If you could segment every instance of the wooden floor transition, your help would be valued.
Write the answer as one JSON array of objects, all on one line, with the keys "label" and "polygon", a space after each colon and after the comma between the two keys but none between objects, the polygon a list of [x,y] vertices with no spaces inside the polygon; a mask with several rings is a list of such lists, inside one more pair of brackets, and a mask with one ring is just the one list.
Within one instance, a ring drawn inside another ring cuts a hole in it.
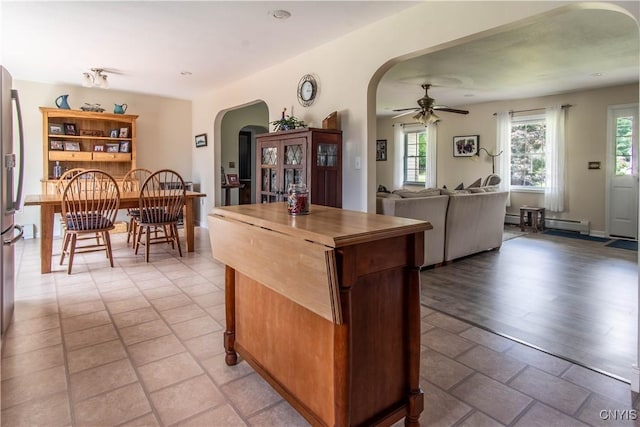
[{"label": "wooden floor transition", "polygon": [[530,233],[505,241],[500,251],[491,251],[467,257],[441,267],[422,271],[422,302],[425,306],[448,314],[486,329],[517,340],[587,367],[628,382],[637,347],[637,312],[638,256],[636,251],[606,247],[604,243],[548,235],[540,233]]}]

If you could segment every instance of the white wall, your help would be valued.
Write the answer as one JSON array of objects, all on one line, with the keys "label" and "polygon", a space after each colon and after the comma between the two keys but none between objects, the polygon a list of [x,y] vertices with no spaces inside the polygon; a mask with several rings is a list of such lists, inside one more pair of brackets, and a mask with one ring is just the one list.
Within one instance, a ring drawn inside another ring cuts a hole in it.
[{"label": "white wall", "polygon": [[[375,191],[376,187],[375,154],[376,125],[375,114],[375,90],[379,78],[394,61],[424,53],[439,45],[550,10],[566,3],[558,2],[426,2],[378,22],[277,65],[195,99],[193,105],[193,128],[211,133],[213,143],[205,149],[192,150],[194,174],[202,184],[201,190],[218,196],[207,201],[207,211],[220,202],[219,177],[222,135],[219,128],[224,111],[263,100],[269,108],[269,121],[277,119],[284,107],[312,126],[320,127],[323,117],[337,109],[342,124],[344,148],[343,175],[343,208],[375,212]],[[314,73],[318,78],[320,87],[317,101],[309,108],[300,107],[295,99],[298,80],[306,73]],[[355,160],[359,156],[362,168],[355,170]]]},{"label": "white wall", "polygon": [[[155,170],[163,168],[171,168],[181,174],[185,180],[192,180],[192,150],[194,140],[191,129],[191,102],[187,101],[139,94],[66,85],[54,85],[22,81],[14,81],[12,86],[19,91],[24,124],[25,142],[25,173],[24,194],[40,194],[42,190],[43,166],[42,115],[38,107],[55,107],[55,99],[62,94],[69,94],[69,103],[72,109],[77,110],[85,103],[99,103],[107,111],[112,112],[115,104],[128,104],[127,114],[139,115],[137,122],[137,166]],[[23,211],[16,215],[16,222],[20,224],[35,224],[39,235],[40,217],[40,207],[24,207]]]}]

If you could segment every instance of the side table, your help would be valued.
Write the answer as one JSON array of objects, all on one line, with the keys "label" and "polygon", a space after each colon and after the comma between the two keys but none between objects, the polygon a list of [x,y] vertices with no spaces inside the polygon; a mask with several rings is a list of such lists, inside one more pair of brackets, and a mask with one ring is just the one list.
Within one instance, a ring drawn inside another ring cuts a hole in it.
[{"label": "side table", "polygon": [[544,231],[545,227],[545,208],[524,206],[520,208],[520,225],[521,231],[531,230],[532,232]]}]

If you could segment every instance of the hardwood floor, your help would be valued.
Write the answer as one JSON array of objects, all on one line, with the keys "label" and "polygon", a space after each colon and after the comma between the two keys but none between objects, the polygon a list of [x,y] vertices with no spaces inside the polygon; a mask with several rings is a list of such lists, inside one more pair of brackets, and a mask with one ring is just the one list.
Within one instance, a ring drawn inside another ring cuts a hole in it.
[{"label": "hardwood floor", "polygon": [[606,247],[604,243],[531,233],[504,242],[501,250],[477,254],[438,268],[425,270],[421,273],[423,305],[464,320],[491,331],[509,337],[590,368],[628,382],[637,347],[637,292],[638,280],[637,251]]}]

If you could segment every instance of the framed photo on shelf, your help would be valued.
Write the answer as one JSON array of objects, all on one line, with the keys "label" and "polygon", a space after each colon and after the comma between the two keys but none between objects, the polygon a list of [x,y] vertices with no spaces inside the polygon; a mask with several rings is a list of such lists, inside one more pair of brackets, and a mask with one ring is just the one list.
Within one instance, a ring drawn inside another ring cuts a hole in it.
[{"label": "framed photo on shelf", "polygon": [[237,174],[227,174],[227,181],[228,185],[230,185],[234,186],[239,185],[239,181],[238,176]]},{"label": "framed photo on shelf", "polygon": [[64,142],[60,140],[50,140],[50,150],[53,150],[60,151],[64,150]]},{"label": "framed photo on shelf", "polygon": [[108,153],[118,153],[120,150],[120,144],[118,143],[108,143],[106,144],[105,145],[107,154]]},{"label": "framed photo on shelf", "polygon": [[207,135],[206,133],[204,134],[200,134],[195,136],[195,146],[198,147],[202,147],[207,146]]},{"label": "framed photo on shelf", "polygon": [[122,127],[124,128],[120,128],[119,135],[118,137],[121,138],[128,138],[129,136],[129,131],[127,127]]},{"label": "framed photo on shelf", "polygon": [[119,134],[119,129],[111,129],[110,132],[110,137],[113,138],[118,138]]},{"label": "framed photo on shelf", "polygon": [[56,135],[63,135],[64,133],[64,129],[62,125],[60,124],[53,123],[49,123],[49,134]]},{"label": "framed photo on shelf", "polygon": [[119,152],[124,153],[129,153],[130,151],[130,142],[128,141],[121,141],[119,144]]},{"label": "framed photo on shelf", "polygon": [[77,131],[76,126],[74,123],[65,123],[64,126],[64,134],[73,136],[77,135]]},{"label": "framed photo on shelf", "polygon": [[386,161],[387,159],[387,141],[388,140],[385,139],[381,140],[376,140],[376,161]]},{"label": "framed photo on shelf", "polygon": [[105,150],[105,146],[103,144],[99,144],[94,146],[94,152],[104,152]]},{"label": "framed photo on shelf", "polygon": [[80,151],[80,146],[79,142],[65,141],[64,142],[64,150],[67,151]]},{"label": "framed photo on shelf", "polygon": [[478,154],[479,148],[479,135],[469,135],[465,136],[453,136],[453,157],[470,157]]}]

